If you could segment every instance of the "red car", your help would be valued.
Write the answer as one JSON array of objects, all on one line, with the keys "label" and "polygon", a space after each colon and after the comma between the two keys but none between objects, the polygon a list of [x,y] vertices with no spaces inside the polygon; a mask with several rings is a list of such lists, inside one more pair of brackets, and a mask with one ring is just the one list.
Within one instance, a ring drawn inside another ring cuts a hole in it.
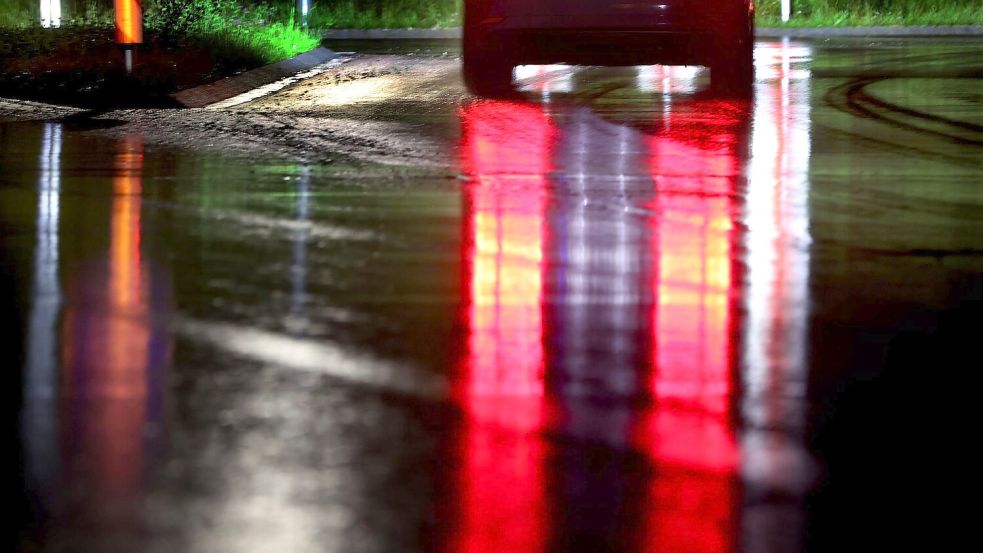
[{"label": "red car", "polygon": [[515,65],[561,63],[584,65],[701,65],[710,67],[713,88],[749,93],[753,79],[754,4],[750,0],[465,0],[463,71],[465,83],[474,94],[497,97],[511,91],[512,71]]}]

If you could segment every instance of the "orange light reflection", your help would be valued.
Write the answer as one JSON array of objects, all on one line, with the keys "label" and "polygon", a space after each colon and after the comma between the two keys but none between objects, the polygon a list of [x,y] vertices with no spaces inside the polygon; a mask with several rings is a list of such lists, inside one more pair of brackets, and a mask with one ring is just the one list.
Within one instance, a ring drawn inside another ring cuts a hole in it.
[{"label": "orange light reflection", "polygon": [[[110,495],[130,494],[138,487],[143,465],[144,423],[147,417],[148,369],[151,352],[151,322],[141,255],[141,199],[142,143],[138,138],[129,137],[120,143],[120,150],[115,156],[114,199],[111,207],[109,252],[107,273],[83,271],[72,280],[72,301],[66,311],[63,330],[63,387],[70,400],[65,418],[71,422],[71,431],[65,438],[78,445],[93,462],[98,488]],[[104,290],[99,290],[100,281],[104,282]]]}]

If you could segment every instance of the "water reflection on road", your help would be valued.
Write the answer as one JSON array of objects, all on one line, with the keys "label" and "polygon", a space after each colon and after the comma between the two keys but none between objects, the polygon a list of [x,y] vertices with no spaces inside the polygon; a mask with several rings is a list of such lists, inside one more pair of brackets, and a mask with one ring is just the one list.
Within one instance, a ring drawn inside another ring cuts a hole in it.
[{"label": "water reflection on road", "polygon": [[[28,511],[22,542],[35,549],[265,551],[606,551],[773,552],[802,550],[812,523],[805,501],[819,471],[804,447],[817,414],[806,409],[863,363],[849,348],[816,348],[824,336],[867,347],[866,322],[896,331],[896,314],[943,294],[953,267],[902,254],[869,259],[869,243],[890,252],[902,228],[930,229],[904,238],[913,244],[971,251],[971,192],[948,174],[966,175],[974,149],[932,138],[920,159],[870,140],[877,123],[848,117],[816,98],[830,85],[815,74],[818,46],[779,40],[756,45],[757,86],[753,101],[708,95],[706,72],[692,67],[591,68],[523,67],[517,71],[524,99],[432,105],[392,96],[432,86],[452,89],[427,98],[459,97],[457,78],[432,59],[405,91],[396,72],[355,121],[387,116],[387,101],[420,113],[394,115],[383,124],[424,133],[456,154],[444,180],[367,165],[331,166],[272,159],[239,160],[161,147],[135,125],[112,137],[78,129],[78,121],[0,124],[0,222],[14,237],[1,252],[25,282],[23,405],[20,423]],[[826,163],[840,148],[850,160],[892,160],[925,177],[901,191],[846,164]],[[354,100],[326,86],[311,97],[332,99],[333,118]],[[879,232],[855,239],[870,210],[879,210]],[[899,269],[914,285],[860,293],[901,278]],[[903,97],[903,88],[888,81],[875,90]],[[862,136],[839,135],[856,122]]]},{"label": "water reflection on road", "polygon": [[[770,479],[806,477],[805,457],[785,431],[801,430],[805,379],[804,339],[808,277],[808,106],[793,105],[791,98],[808,98],[804,76],[791,73],[790,56],[803,57],[786,46],[759,50],[782,57],[772,81],[759,87],[758,103],[693,96],[695,73],[671,68],[645,68],[638,87],[677,95],[649,121],[654,133],[610,123],[586,106],[499,102],[477,103],[462,109],[464,169],[474,179],[464,192],[464,309],[469,338],[456,393],[472,417],[461,437],[460,516],[455,544],[460,551],[602,550],[598,536],[617,536],[622,550],[723,552],[739,549],[742,516],[740,482],[743,463],[759,487]],[[643,478],[612,469],[640,452],[649,470]],[[556,90],[539,82],[532,89],[544,96]],[[740,252],[755,262],[743,267]]]},{"label": "water reflection on road", "polygon": [[59,265],[60,169],[62,126],[49,122],[43,126],[38,164],[36,238],[31,295],[31,308],[27,331],[27,353],[25,363],[25,412],[23,418],[28,474],[31,484],[40,490],[52,484],[57,469],[56,428],[58,419],[55,398],[58,377],[57,334],[56,330],[62,299],[62,291],[58,273]]},{"label": "water reflection on road", "polygon": [[32,304],[28,332],[29,354],[26,362],[24,436],[28,471],[42,512],[62,509],[65,498],[59,489],[82,477],[90,493],[100,497],[100,505],[94,509],[72,504],[73,516],[105,526],[133,517],[126,506],[144,496],[143,480],[164,424],[166,372],[170,362],[172,340],[165,326],[171,303],[167,270],[143,258],[141,221],[143,150],[140,136],[127,136],[112,156],[111,201],[109,207],[69,212],[71,230],[60,229],[62,124],[46,123],[42,128],[38,186],[39,201]]}]

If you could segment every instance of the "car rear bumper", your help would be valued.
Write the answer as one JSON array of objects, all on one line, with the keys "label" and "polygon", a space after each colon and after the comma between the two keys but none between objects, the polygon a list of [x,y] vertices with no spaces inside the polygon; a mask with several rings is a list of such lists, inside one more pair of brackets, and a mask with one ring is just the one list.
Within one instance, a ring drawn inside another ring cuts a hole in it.
[{"label": "car rear bumper", "polygon": [[613,13],[604,12],[537,14],[503,14],[498,18],[493,11],[485,21],[486,25],[496,30],[565,29],[627,30],[631,29],[689,31],[712,30],[726,25],[726,15],[721,13],[697,13],[690,11],[685,12],[678,11],[655,14]]},{"label": "car rear bumper", "polygon": [[734,43],[747,23],[750,4],[747,0],[470,0],[465,3],[465,49],[475,48],[508,56],[514,63],[563,63],[597,65],[635,65],[657,63],[707,65],[715,50]]},{"label": "car rear bumper", "polygon": [[544,28],[540,29],[507,29],[487,31],[481,39],[484,44],[495,44],[494,49],[518,64],[566,63],[584,65],[638,65],[656,63],[680,65],[688,64],[707,65],[713,49],[715,35],[711,32],[620,28],[579,28]]}]

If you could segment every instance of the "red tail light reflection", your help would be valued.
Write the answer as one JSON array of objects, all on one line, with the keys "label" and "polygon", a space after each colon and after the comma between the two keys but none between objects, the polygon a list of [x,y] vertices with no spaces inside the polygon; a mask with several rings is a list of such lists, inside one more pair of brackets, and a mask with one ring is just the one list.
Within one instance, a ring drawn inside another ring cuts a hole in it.
[{"label": "red tail light reflection", "polygon": [[[544,297],[546,286],[572,267],[566,241],[549,238],[549,230],[569,216],[561,202],[550,202],[550,190],[565,185],[550,175],[555,160],[591,154],[592,147],[561,153],[563,126],[537,106],[486,101],[463,110],[463,164],[473,183],[465,190],[464,211],[467,348],[454,395],[470,416],[458,445],[462,461],[456,482],[457,512],[452,551],[521,553],[546,550],[555,538],[551,520],[563,512],[562,490],[546,489],[546,483],[571,479],[547,453],[566,446],[551,444],[545,435],[565,435],[571,423],[563,412],[578,409],[564,393],[550,388],[551,375],[563,377],[563,340],[552,340],[551,333],[565,331],[544,324],[547,312],[573,297]],[[735,194],[741,109],[720,102],[709,132],[705,105],[686,112],[642,143],[649,155],[624,158],[648,160],[650,166],[633,169],[651,176],[650,205],[659,215],[636,220],[643,243],[625,242],[647,252],[638,258],[650,266],[605,267],[605,271],[628,272],[618,283],[637,282],[633,295],[653,298],[650,311],[636,310],[637,326],[651,329],[641,346],[649,350],[635,369],[649,385],[620,400],[630,414],[620,442],[645,455],[654,470],[631,495],[644,497],[641,514],[614,531],[630,534],[634,551],[730,552],[735,541],[737,449],[731,422],[734,312],[732,308],[738,284],[733,266],[735,251]],[[605,363],[603,352],[593,362]],[[636,273],[650,279],[632,279]]]},{"label": "red tail light reflection", "polygon": [[702,115],[697,123],[682,116],[672,120],[671,132],[663,131],[650,138],[650,164],[657,191],[651,207],[658,215],[652,219],[655,305],[651,326],[654,336],[652,394],[658,404],[657,413],[678,412],[676,416],[696,417],[701,432],[675,432],[668,435],[684,443],[660,443],[658,458],[669,458],[706,469],[731,470],[736,466],[736,450],[727,419],[732,407],[733,320],[731,311],[737,291],[734,275],[735,181],[739,170],[735,146],[741,119],[734,114],[730,103],[709,100],[689,109]]},{"label": "red tail light reflection", "polygon": [[651,391],[655,407],[641,416],[639,446],[651,455],[659,472],[650,487],[647,551],[683,551],[714,553],[732,550],[738,524],[736,508],[736,475],[739,454],[731,421],[733,403],[734,315],[732,310],[739,287],[735,277],[735,184],[740,166],[736,155],[741,118],[731,103],[702,102],[691,111],[711,120],[672,119],[671,132],[662,131],[650,140],[650,163],[658,191],[651,206],[658,215],[653,219],[654,275],[653,338]]},{"label": "red tail light reflection", "polygon": [[465,196],[465,258],[467,262],[466,289],[467,359],[453,393],[475,421],[463,435],[464,464],[458,484],[460,503],[452,549],[472,553],[485,553],[538,551],[544,548],[545,507],[543,473],[543,443],[523,436],[544,426],[543,299],[544,189],[554,131],[544,113],[536,108],[499,103],[477,105],[465,122],[468,139],[463,157],[477,180]]}]

